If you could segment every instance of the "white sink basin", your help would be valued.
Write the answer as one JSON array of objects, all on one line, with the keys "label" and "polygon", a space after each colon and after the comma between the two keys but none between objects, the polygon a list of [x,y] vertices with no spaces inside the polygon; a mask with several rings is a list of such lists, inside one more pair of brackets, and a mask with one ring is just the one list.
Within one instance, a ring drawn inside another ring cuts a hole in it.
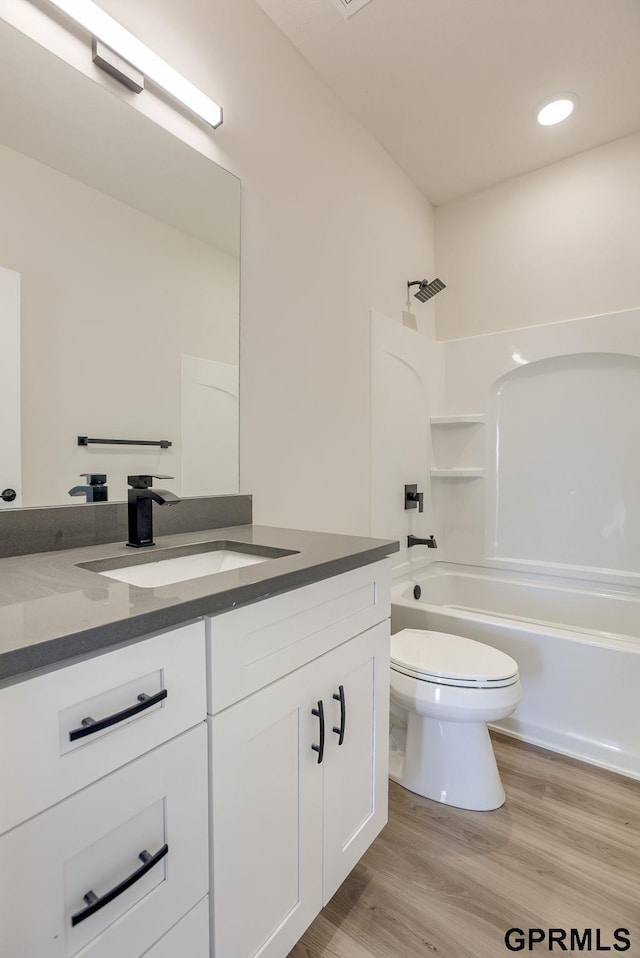
[{"label": "white sink basin", "polygon": [[125,550],[128,554],[77,563],[79,568],[139,587],[146,588],[160,587],[229,571],[275,559],[296,554],[294,551],[256,543],[235,542],[226,538],[167,548],[132,550]]},{"label": "white sink basin", "polygon": [[220,549],[203,553],[188,555],[101,571],[101,575],[137,586],[152,588],[176,583],[267,561],[270,557]]}]

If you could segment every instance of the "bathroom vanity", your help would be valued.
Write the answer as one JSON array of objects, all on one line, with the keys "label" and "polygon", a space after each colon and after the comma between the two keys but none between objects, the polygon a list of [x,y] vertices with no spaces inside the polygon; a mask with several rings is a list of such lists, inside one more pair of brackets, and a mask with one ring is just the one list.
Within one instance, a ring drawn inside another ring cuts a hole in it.
[{"label": "bathroom vanity", "polygon": [[160,559],[165,548],[196,551],[199,543],[218,541],[245,551],[274,548],[286,555],[223,572],[150,589],[115,580],[90,568],[97,559],[111,567],[131,559],[123,545],[99,546],[0,560],[0,767],[0,922],[3,958],[113,958],[168,958],[182,952],[192,958],[251,958],[284,958],[386,823],[390,569],[386,558],[398,545],[384,541],[245,526],[164,537],[149,558]]}]

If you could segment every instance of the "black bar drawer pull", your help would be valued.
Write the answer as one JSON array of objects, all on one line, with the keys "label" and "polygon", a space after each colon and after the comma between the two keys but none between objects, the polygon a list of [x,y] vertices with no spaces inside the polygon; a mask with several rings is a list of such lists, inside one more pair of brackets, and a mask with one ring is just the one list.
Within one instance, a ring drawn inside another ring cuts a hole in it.
[{"label": "black bar drawer pull", "polygon": [[344,687],[340,685],[338,694],[334,693],[333,695],[333,699],[340,702],[341,713],[340,724],[340,728],[333,726],[333,732],[339,735],[338,745],[341,746],[344,741],[346,722],[346,705],[344,691]]},{"label": "black bar drawer pull", "polygon": [[325,726],[323,702],[320,699],[317,704],[317,709],[312,709],[312,715],[313,715],[319,718],[319,735],[320,741],[319,745],[312,744],[311,748],[318,753],[318,758],[317,762],[319,765],[323,761],[325,738]]},{"label": "black bar drawer pull", "polygon": [[164,700],[168,697],[168,691],[164,689],[151,697],[142,692],[137,698],[139,703],[105,718],[98,720],[87,717],[83,719],[80,727],[69,732],[69,738],[72,742],[124,721],[140,713]]},{"label": "black bar drawer pull", "polygon": [[152,856],[148,851],[144,850],[138,856],[143,863],[143,865],[103,896],[99,897],[91,890],[83,896],[87,906],[82,911],[78,912],[71,917],[71,925],[75,926],[89,917],[114,900],[131,887],[138,881],[168,854],[168,845],[164,844],[156,854]]}]

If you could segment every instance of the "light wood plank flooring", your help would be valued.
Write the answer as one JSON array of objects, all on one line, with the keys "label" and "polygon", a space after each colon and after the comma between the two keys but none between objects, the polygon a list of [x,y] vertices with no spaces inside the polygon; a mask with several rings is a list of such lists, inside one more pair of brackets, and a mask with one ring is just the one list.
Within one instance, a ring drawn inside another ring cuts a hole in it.
[{"label": "light wood plank flooring", "polygon": [[[631,940],[630,958],[640,954],[640,783],[502,736],[494,736],[494,744],[508,800],[503,809],[486,813],[457,810],[423,799],[391,783],[389,824],[295,948],[288,958],[498,958],[512,954],[505,946],[504,935],[509,928],[602,928],[602,944],[613,945],[612,929],[629,928]],[[534,946],[534,954],[550,954],[548,944]]]}]

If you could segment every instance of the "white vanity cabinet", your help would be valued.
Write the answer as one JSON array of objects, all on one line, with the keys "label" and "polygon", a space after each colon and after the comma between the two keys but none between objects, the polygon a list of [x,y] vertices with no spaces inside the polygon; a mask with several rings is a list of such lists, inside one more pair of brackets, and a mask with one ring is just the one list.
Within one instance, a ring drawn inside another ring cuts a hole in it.
[{"label": "white vanity cabinet", "polygon": [[[208,641],[211,690],[210,704],[218,709],[209,719],[212,854],[211,858],[212,936],[214,958],[284,958],[387,822],[387,794],[389,651],[389,568],[383,561],[210,620]],[[219,666],[233,656],[237,665],[228,682]],[[227,704],[240,688],[250,691],[238,701]]]},{"label": "white vanity cabinet", "polygon": [[387,816],[390,566],[383,560],[104,652],[0,688],[0,958],[255,958],[284,958],[384,826]]},{"label": "white vanity cabinet", "polygon": [[186,920],[201,902],[205,908],[209,884],[206,695],[204,623],[200,621],[0,689],[0,769],[0,956],[7,958],[139,958],[161,944],[162,935],[201,943],[186,953],[201,958],[208,954],[208,941],[202,946],[202,921]]},{"label": "white vanity cabinet", "polygon": [[143,958],[210,958],[209,935],[209,901],[208,897],[203,900],[156,944],[149,951],[145,952]]}]

